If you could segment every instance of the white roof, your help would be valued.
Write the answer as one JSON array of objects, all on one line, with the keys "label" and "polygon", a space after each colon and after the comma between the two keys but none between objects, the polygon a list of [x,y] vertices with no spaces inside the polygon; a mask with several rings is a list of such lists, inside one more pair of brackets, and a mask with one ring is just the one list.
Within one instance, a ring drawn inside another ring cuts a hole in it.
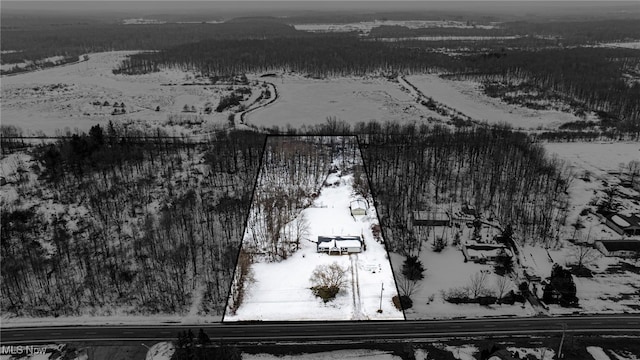
[{"label": "white roof", "polygon": [[333,241],[327,242],[322,242],[318,244],[319,249],[320,248],[326,248],[330,249],[336,247],[349,247],[347,248],[361,247],[361,245],[360,241],[351,239],[334,239]]},{"label": "white roof", "polygon": [[617,225],[621,227],[629,227],[630,225],[631,224],[617,215],[615,215],[611,217],[611,220]]},{"label": "white roof", "polygon": [[363,200],[359,199],[357,200],[353,200],[350,205],[351,210],[352,209],[356,209],[360,208],[365,209],[367,208],[367,203]]}]

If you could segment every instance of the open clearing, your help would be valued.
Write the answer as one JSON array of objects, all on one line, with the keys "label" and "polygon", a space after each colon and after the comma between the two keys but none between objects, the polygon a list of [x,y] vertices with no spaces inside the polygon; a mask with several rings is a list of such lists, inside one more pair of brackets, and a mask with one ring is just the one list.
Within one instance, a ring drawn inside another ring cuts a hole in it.
[{"label": "open clearing", "polygon": [[[88,61],[11,76],[3,76],[2,81],[2,124],[18,126],[23,129],[26,135],[41,131],[48,136],[55,135],[56,130],[75,129],[86,131],[92,126],[98,124],[105,125],[109,121],[140,124],[140,127],[162,126],[173,134],[190,133],[189,126],[177,127],[176,122],[185,125],[196,120],[203,121],[202,126],[204,130],[219,127],[226,123],[227,116],[225,112],[221,113],[203,114],[204,108],[210,104],[216,106],[223,91],[228,89],[223,86],[182,86],[178,84],[194,81],[194,76],[185,72],[174,70],[136,76],[114,75],[112,71],[122,59],[135,52],[122,51],[90,54]],[[112,115],[115,103],[126,105],[126,114]],[[185,104],[194,112],[183,113]],[[171,125],[167,122],[171,117],[175,118]]]},{"label": "open clearing", "polygon": [[476,120],[485,121],[491,124],[508,124],[515,128],[528,130],[541,128],[548,129],[558,128],[563,123],[580,120],[580,118],[572,114],[553,110],[534,110],[523,107],[508,104],[502,101],[483,94],[480,83],[475,81],[458,81],[443,79],[434,73],[427,75],[413,75],[405,77],[408,81],[419,89],[423,94]]},{"label": "open clearing", "polygon": [[247,116],[247,122],[257,126],[269,127],[274,126],[285,127],[289,125],[296,127],[307,126],[325,123],[327,117],[336,117],[351,124],[376,120],[380,122],[389,120],[402,122],[425,121],[427,117],[440,117],[439,115],[416,103],[408,93],[401,90],[397,83],[381,78],[360,78],[350,77],[321,80],[286,75],[283,80],[279,79],[273,81],[278,90],[279,98],[276,102],[262,109],[256,110]]}]

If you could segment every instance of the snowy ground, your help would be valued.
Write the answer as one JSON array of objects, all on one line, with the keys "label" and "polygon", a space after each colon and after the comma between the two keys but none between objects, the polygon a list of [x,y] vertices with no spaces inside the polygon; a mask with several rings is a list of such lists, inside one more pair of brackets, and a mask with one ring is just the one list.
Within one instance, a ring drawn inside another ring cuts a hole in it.
[{"label": "snowy ground", "polygon": [[[96,124],[104,125],[110,120],[117,122],[136,122],[147,127],[154,125],[162,126],[177,134],[190,132],[189,122],[203,121],[202,130],[219,127],[227,123],[227,112],[207,114],[203,112],[206,106],[217,106],[220,97],[228,92],[228,86],[178,86],[180,84],[195,81],[194,75],[176,70],[170,70],[144,75],[115,75],[111,72],[126,56],[136,52],[120,51],[90,54],[88,61],[2,78],[2,124],[19,126],[28,134],[41,131],[48,135],[55,135],[56,130],[73,129],[77,128],[84,131]],[[112,115],[112,104],[125,102],[127,113],[123,115]],[[195,108],[195,112],[183,113],[184,105]],[[92,104],[97,101],[104,105],[105,100],[110,104],[106,106]],[[172,118],[174,125],[167,124]],[[178,127],[175,122],[182,123]],[[167,84],[178,84],[173,86]]]},{"label": "snowy ground", "polygon": [[[235,314],[226,313],[223,321],[262,320],[352,320],[385,319],[404,320],[404,314],[395,308],[391,298],[397,294],[396,285],[385,247],[374,239],[371,229],[372,224],[377,224],[375,209],[372,205],[365,216],[352,217],[349,208],[351,201],[356,199],[352,185],[353,178],[351,174],[334,175],[332,179],[326,181],[319,195],[310,207],[302,211],[300,215],[309,221],[308,241],[301,241],[299,250],[284,261],[271,263],[259,262],[251,265],[253,280],[244,284],[246,288],[243,302]],[[310,278],[317,265],[329,265],[335,262],[347,270],[347,285],[334,300],[326,304],[312,294]],[[319,236],[363,236],[367,249],[360,254],[344,255],[332,255],[317,253],[315,242]],[[245,241],[251,241],[251,236],[245,236]],[[266,191],[259,187],[255,191]],[[382,313],[377,312],[382,305]]]},{"label": "snowy ground", "polygon": [[[476,304],[454,304],[444,301],[443,292],[458,288],[462,288],[469,285],[471,277],[478,273],[486,275],[485,286],[490,291],[497,291],[497,280],[501,277],[495,274],[493,264],[480,264],[470,261],[464,263],[464,255],[460,249],[449,244],[442,252],[435,252],[432,248],[434,235],[442,236],[452,240],[453,236],[449,233],[453,228],[434,227],[435,231],[431,233],[424,243],[419,258],[426,269],[423,280],[419,282],[418,288],[411,297],[413,301],[413,307],[404,311],[408,319],[456,318],[460,317],[468,318],[495,316],[530,316],[536,313],[529,303],[525,303],[524,308],[521,303],[483,306]],[[391,259],[396,274],[401,274],[404,257],[396,253],[390,253]],[[462,226],[461,241],[466,241],[470,239],[473,230]],[[507,278],[507,284],[504,295],[511,290],[517,291],[517,287],[513,280]],[[492,238],[492,234],[497,236],[498,232],[492,232],[488,229],[484,229],[483,234]]]},{"label": "snowy ground", "polygon": [[146,356],[146,360],[171,360],[172,357],[175,351],[175,348],[172,342],[159,342],[150,347],[148,351]]},{"label": "snowy ground", "polygon": [[[620,163],[627,164],[632,160],[640,159],[640,142],[572,142],[570,143],[543,143],[545,148],[549,154],[567,162],[572,171],[579,177],[573,181],[569,191],[570,197],[569,212],[566,225],[561,228],[560,238],[592,242],[596,240],[619,239],[620,235],[609,228],[593,213],[595,208],[592,204],[593,198],[602,197],[606,185],[619,183]],[[638,265],[637,261],[603,256],[595,249],[588,266],[594,273],[594,278],[582,278],[574,277],[581,309],[562,308],[556,305],[550,305],[551,314],[569,313],[576,311],[592,313],[605,312],[638,312],[640,281],[640,274],[625,269],[625,263]],[[561,247],[546,250],[540,247],[524,246],[521,260],[530,273],[539,275],[543,279],[549,276],[554,262],[564,266],[574,262],[578,246],[563,241]],[[639,211],[640,206],[631,199],[620,199],[627,211]],[[584,228],[577,230],[572,226],[579,218]],[[624,189],[632,195],[637,194],[634,190]],[[581,215],[583,209],[590,209],[589,213]]]},{"label": "snowy ground", "polygon": [[473,81],[458,81],[442,79],[436,74],[416,75],[406,76],[407,80],[418,88],[424,95],[459,111],[475,120],[486,121],[492,124],[507,123],[515,128],[530,129],[536,129],[541,128],[554,129],[563,123],[580,120],[576,115],[553,110],[535,110],[508,104],[502,101],[483,94],[480,83]]},{"label": "snowy ground", "polygon": [[277,88],[279,99],[273,104],[267,107],[248,114],[246,122],[258,126],[270,127],[276,125],[284,128],[288,123],[295,127],[325,123],[327,117],[334,116],[351,124],[373,120],[381,122],[388,120],[401,122],[426,120],[427,117],[440,117],[439,115],[417,104],[407,92],[402,91],[397,83],[381,78],[358,78],[354,77],[334,78],[323,80],[311,79],[299,76],[286,75],[283,80],[279,79],[273,81]]},{"label": "snowy ground", "polygon": [[[486,285],[489,289],[495,289],[498,276],[493,273],[493,266],[488,264],[478,264],[471,262],[465,263],[463,253],[459,250],[450,246],[439,253],[433,252],[430,247],[422,251],[419,257],[426,269],[425,278],[420,283],[419,287],[413,296],[413,307],[405,311],[407,319],[460,318],[470,318],[496,316],[530,316],[535,314],[534,309],[526,302],[523,308],[522,303],[483,306],[476,304],[454,304],[447,302],[443,299],[442,292],[469,285],[471,276],[482,271],[487,272]],[[404,259],[400,254],[392,253],[391,257],[396,273],[400,273]],[[507,292],[512,289],[518,290],[512,280],[508,280]]]}]

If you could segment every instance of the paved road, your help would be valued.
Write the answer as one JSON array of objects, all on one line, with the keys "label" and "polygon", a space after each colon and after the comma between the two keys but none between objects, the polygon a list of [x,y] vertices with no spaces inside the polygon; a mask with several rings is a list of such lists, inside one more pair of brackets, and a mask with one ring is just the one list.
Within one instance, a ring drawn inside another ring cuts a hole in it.
[{"label": "paved road", "polygon": [[602,316],[549,317],[512,319],[444,320],[412,321],[317,322],[255,323],[196,325],[122,326],[83,326],[12,328],[1,328],[0,333],[0,341],[2,345],[15,344],[33,344],[47,342],[61,342],[84,341],[98,342],[151,341],[176,340],[178,332],[190,329],[196,334],[199,328],[203,328],[211,339],[223,339],[227,342],[317,341],[344,340],[408,339],[468,336],[481,336],[523,334],[541,335],[562,332],[562,324],[566,324],[568,332],[583,333],[633,335],[640,336],[640,315],[612,315]]}]

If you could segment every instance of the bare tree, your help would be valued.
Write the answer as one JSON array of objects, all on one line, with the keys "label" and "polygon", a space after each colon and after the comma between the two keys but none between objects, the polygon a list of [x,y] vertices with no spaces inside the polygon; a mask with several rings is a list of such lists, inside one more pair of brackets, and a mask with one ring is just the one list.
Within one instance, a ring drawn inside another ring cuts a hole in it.
[{"label": "bare tree", "polygon": [[320,265],[315,268],[310,279],[312,285],[311,289],[315,295],[323,299],[325,303],[335,298],[335,296],[346,286],[346,281],[347,269],[342,268],[336,261],[330,265]]},{"label": "bare tree", "polygon": [[596,260],[598,256],[598,252],[594,248],[586,246],[579,246],[571,252],[570,258],[571,264],[573,264],[579,269],[583,268],[587,265],[591,264]]},{"label": "bare tree", "polygon": [[482,271],[476,273],[470,277],[470,281],[468,287],[468,289],[472,297],[472,298],[476,298],[486,292],[486,285],[487,273]]},{"label": "bare tree", "polygon": [[329,265],[320,265],[315,268],[310,279],[311,283],[315,286],[331,288],[336,288],[340,289],[344,287],[346,283],[346,278],[347,270],[342,267],[336,262]]},{"label": "bare tree", "polygon": [[496,292],[498,299],[501,299],[506,292],[509,285],[509,281],[508,277],[504,276],[497,276],[495,284]]},{"label": "bare tree", "polygon": [[421,285],[418,280],[412,280],[406,277],[406,276],[402,276],[398,279],[397,284],[401,294],[400,295],[411,297],[416,291],[420,289]]}]

